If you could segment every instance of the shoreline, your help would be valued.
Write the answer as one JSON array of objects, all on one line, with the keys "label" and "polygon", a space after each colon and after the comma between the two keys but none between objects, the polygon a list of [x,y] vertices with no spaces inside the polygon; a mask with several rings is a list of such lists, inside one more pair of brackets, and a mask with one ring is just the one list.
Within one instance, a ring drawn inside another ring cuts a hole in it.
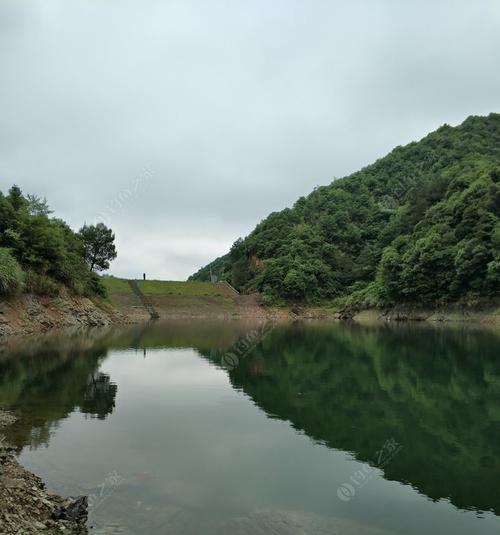
[{"label": "shoreline", "polygon": [[318,306],[314,307],[294,307],[282,309],[290,319],[301,320],[319,320],[337,322],[348,322],[377,324],[381,325],[388,324],[394,325],[408,323],[431,324],[429,325],[444,324],[481,325],[500,328],[500,308],[492,306],[479,309],[463,309],[453,308],[427,309],[400,305],[385,309],[368,308],[364,309],[346,309],[342,310]]},{"label": "shoreline", "polygon": [[0,532],[4,535],[51,533],[56,534],[87,535],[88,501],[86,496],[81,496],[77,498],[66,498],[48,492],[41,478],[27,470],[18,462],[14,450],[8,443],[3,433],[4,429],[15,423],[16,419],[11,413],[0,409]]},{"label": "shoreline", "polygon": [[[494,305],[475,309],[468,309],[453,307],[430,309],[400,305],[385,309],[340,309],[330,305],[290,305],[282,307],[265,307],[259,304],[256,296],[239,296],[228,311],[221,308],[218,303],[197,301],[193,302],[188,299],[181,299],[166,306],[156,305],[160,320],[187,320],[191,319],[230,320],[292,321],[305,320],[317,320],[337,322],[348,321],[379,324],[412,322],[436,324],[441,323],[478,324],[500,328],[500,307]],[[143,323],[150,320],[149,315],[144,307],[129,303],[119,303],[112,300],[97,299],[75,296],[65,292],[57,297],[41,297],[29,294],[0,302],[0,341],[15,336],[31,336],[59,330],[69,330]]]},{"label": "shoreline", "polygon": [[0,301],[0,340],[13,336],[27,336],[40,334],[55,330],[95,327],[104,327],[116,324],[123,324],[128,323],[127,318],[117,309],[103,300],[94,300],[84,297],[71,295],[66,290],[56,297],[42,297],[31,294],[25,294],[11,299]]}]

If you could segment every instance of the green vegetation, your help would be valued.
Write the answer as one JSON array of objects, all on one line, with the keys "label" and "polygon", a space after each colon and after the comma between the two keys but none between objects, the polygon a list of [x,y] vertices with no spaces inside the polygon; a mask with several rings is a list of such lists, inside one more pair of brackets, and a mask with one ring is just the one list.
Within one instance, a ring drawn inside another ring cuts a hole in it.
[{"label": "green vegetation", "polygon": [[16,292],[22,288],[24,280],[23,279],[23,273],[19,265],[19,264],[13,256],[10,250],[4,248],[0,248],[0,295],[8,295]]},{"label": "green vegetation", "polygon": [[95,225],[85,225],[79,230],[79,235],[84,245],[84,258],[90,270],[103,271],[109,269],[110,261],[114,260],[117,255],[114,243],[115,237],[111,229],[107,228],[102,222]]},{"label": "green vegetation", "polygon": [[[109,261],[117,255],[113,245],[114,237],[111,231],[101,224],[94,227],[84,227],[77,235],[63,220],[51,217],[46,200],[33,195],[24,196],[19,187],[13,186],[6,196],[0,191],[0,295],[8,295],[22,290],[42,295],[57,295],[63,285],[77,295],[105,295],[105,289],[94,269],[106,269],[109,265]],[[94,257],[88,256],[91,251]]]},{"label": "green vegetation", "polygon": [[139,287],[144,294],[149,295],[167,295],[206,296],[222,296],[226,294],[225,288],[218,285],[206,282],[182,282],[172,281],[148,280],[138,282]]},{"label": "green vegetation", "polygon": [[308,197],[299,199],[292,208],[270,214],[247,238],[237,240],[229,253],[194,274],[190,280],[209,280],[210,269],[243,292],[261,291],[266,303],[278,303],[283,301],[316,303],[332,301],[357,307],[393,305],[399,303],[423,305],[442,305],[454,303],[471,306],[496,298],[500,291],[500,114],[492,114],[487,117],[470,117],[456,129],[446,125],[419,142],[396,148],[391,154],[355,174],[314,190]]},{"label": "green vegetation", "polygon": [[117,294],[131,294],[132,292],[127,280],[119,278],[112,276],[106,276],[102,278],[102,282],[105,288],[108,295]]}]

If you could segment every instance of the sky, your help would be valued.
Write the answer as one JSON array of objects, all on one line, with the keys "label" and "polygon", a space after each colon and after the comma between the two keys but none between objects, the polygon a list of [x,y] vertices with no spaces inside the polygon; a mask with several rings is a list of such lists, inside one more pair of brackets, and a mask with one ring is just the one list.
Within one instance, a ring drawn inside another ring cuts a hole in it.
[{"label": "sky", "polygon": [[115,231],[118,255],[109,272],[117,276],[183,280],[199,268],[225,252],[238,237],[247,235],[268,213],[291,206],[298,197],[373,162],[396,146],[421,138],[444,123],[459,125],[467,116],[500,112],[500,2],[496,0],[342,0],[0,0],[0,191],[15,183],[25,192],[47,197],[55,216],[65,219],[74,229],[102,220]]}]

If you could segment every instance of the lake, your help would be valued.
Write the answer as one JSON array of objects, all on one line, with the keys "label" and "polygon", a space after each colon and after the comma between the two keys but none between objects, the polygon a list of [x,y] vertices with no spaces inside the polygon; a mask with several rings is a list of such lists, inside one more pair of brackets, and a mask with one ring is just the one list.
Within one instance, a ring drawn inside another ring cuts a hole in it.
[{"label": "lake", "polygon": [[7,439],[16,445],[21,463],[45,479],[49,490],[66,495],[89,494],[91,534],[278,535],[296,534],[385,535],[499,534],[500,528],[500,453],[500,333],[468,327],[299,323],[278,326],[232,322],[179,321],[84,333],[56,334],[22,342],[11,341],[0,354],[0,404],[21,418],[8,432]]}]

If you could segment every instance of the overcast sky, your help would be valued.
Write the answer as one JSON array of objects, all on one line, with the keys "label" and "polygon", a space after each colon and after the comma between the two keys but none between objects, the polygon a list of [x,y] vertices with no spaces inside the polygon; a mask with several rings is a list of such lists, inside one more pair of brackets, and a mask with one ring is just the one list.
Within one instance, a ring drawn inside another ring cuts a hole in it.
[{"label": "overcast sky", "polygon": [[144,270],[150,278],[184,279],[207,262],[226,252],[234,240],[247,234],[267,213],[284,208],[314,188],[359,169],[397,146],[420,138],[444,123],[458,124],[469,115],[500,111],[500,1],[494,0],[157,0],[0,0],[0,190],[16,183],[25,191],[47,197],[53,210],[74,228],[102,219],[116,232],[119,255],[110,272],[122,276],[141,276]]}]

